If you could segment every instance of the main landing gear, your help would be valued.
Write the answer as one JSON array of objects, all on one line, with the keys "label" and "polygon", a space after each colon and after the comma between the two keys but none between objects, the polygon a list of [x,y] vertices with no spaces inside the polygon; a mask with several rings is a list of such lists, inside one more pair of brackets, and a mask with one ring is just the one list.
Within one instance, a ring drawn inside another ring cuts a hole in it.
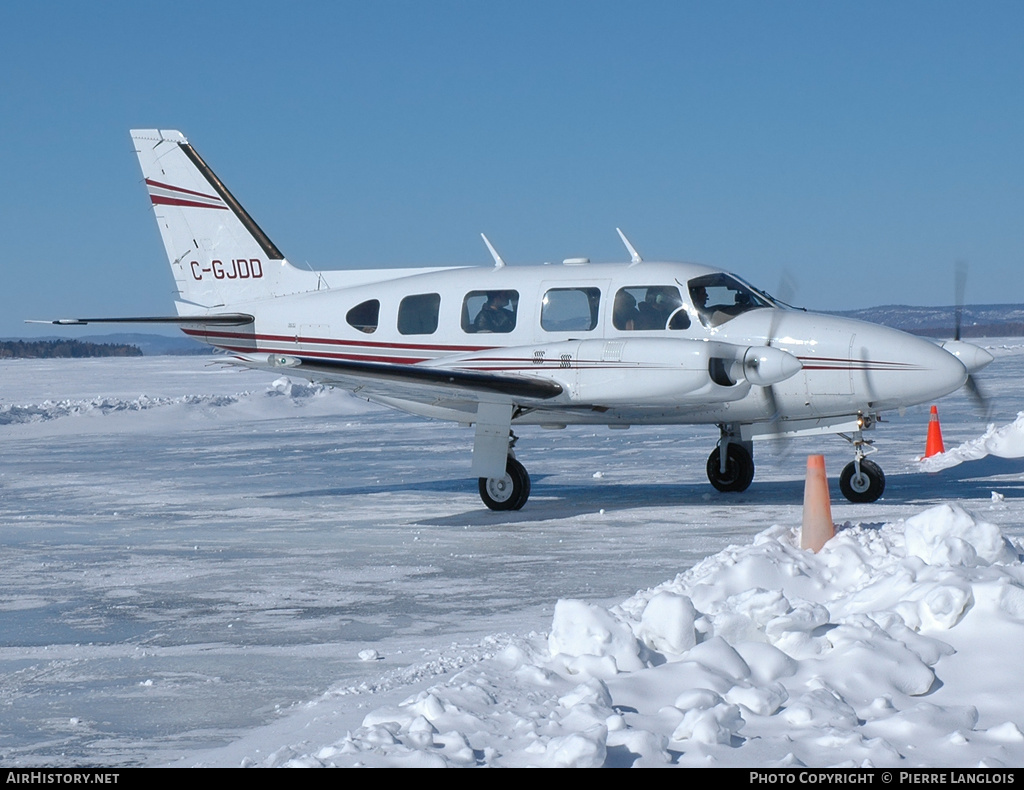
[{"label": "main landing gear", "polygon": [[742,492],[749,487],[753,479],[755,470],[752,454],[752,443],[733,440],[724,431],[718,445],[709,456],[706,467],[708,479],[717,490],[724,492]]},{"label": "main landing gear", "polygon": [[505,474],[501,477],[478,477],[478,488],[481,499],[489,509],[497,511],[519,510],[524,506],[531,492],[531,480],[524,466],[516,460],[513,449],[518,439],[510,430]]},{"label": "main landing gear", "polygon": [[524,466],[510,455],[507,460],[506,473],[503,477],[479,478],[478,483],[480,496],[485,505],[492,510],[498,511],[515,510],[521,509],[528,499],[531,489],[531,483],[530,478]]}]

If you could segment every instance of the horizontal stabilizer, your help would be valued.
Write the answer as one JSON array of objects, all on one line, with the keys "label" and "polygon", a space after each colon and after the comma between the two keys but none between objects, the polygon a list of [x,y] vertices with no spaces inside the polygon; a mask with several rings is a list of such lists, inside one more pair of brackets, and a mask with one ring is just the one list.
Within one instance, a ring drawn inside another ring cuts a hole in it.
[{"label": "horizontal stabilizer", "polygon": [[216,326],[240,326],[254,323],[254,316],[244,313],[224,313],[198,316],[156,316],[134,317],[90,318],[70,318],[51,320],[38,320],[28,319],[24,323],[48,324],[65,326],[84,325],[95,323],[134,323],[167,324],[179,325],[184,324],[193,325],[198,324]]},{"label": "horizontal stabilizer", "polygon": [[349,378],[417,384],[440,388],[466,390],[484,393],[501,395],[511,399],[526,398],[546,400],[560,395],[564,389],[553,381],[492,373],[412,365],[380,363],[345,360],[312,359],[290,356],[272,355],[269,359],[271,366],[277,368],[289,368],[303,376],[313,373]]}]

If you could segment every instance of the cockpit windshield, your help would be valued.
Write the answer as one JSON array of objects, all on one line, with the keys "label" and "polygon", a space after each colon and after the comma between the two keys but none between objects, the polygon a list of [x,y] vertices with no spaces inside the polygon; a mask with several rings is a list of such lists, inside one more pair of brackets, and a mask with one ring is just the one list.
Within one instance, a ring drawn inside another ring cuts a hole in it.
[{"label": "cockpit windshield", "polygon": [[745,312],[760,308],[776,306],[766,295],[748,285],[733,275],[722,273],[716,273],[691,279],[688,283],[690,297],[700,319],[705,326],[718,326]]}]

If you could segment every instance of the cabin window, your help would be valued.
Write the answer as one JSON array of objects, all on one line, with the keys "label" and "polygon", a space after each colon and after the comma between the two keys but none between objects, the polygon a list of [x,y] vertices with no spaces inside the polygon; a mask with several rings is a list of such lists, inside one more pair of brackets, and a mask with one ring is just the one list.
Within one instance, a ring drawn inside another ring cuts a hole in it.
[{"label": "cabin window", "polygon": [[374,333],[378,325],[380,306],[380,302],[376,299],[372,299],[361,303],[350,309],[346,315],[347,322],[353,327],[360,331],[367,333]]},{"label": "cabin window", "polygon": [[519,294],[513,290],[494,290],[490,291],[474,291],[467,294],[463,304],[461,324],[464,331],[468,333],[508,333],[513,331],[516,325]]},{"label": "cabin window", "polygon": [[636,286],[619,289],[616,294],[613,309],[613,325],[616,329],[628,331],[637,330],[680,330],[689,328],[691,321],[684,308],[678,287],[671,285],[656,285],[654,286]]},{"label": "cabin window", "polygon": [[712,327],[720,325],[745,312],[755,309],[773,306],[768,298],[731,275],[722,272],[691,279],[688,284],[689,293],[695,311],[704,325]]},{"label": "cabin window", "polygon": [[596,288],[558,288],[548,290],[542,301],[541,314],[541,327],[547,331],[591,331],[597,326],[600,301],[600,290]]},{"label": "cabin window", "polygon": [[398,330],[402,335],[431,334],[437,330],[440,301],[440,295],[436,293],[431,293],[406,296],[401,300],[398,312]]}]

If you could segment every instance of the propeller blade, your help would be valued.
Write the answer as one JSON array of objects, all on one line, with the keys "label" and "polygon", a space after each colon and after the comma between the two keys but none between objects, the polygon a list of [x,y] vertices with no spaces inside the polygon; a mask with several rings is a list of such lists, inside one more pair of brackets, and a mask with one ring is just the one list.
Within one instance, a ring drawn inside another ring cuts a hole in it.
[{"label": "propeller blade", "polygon": [[876,396],[874,388],[872,384],[872,367],[868,362],[869,356],[867,347],[862,346],[859,350],[859,358],[861,365],[867,395],[869,403],[876,400]]},{"label": "propeller blade", "polygon": [[[774,452],[780,455],[785,455],[789,446],[789,442],[785,438],[778,435],[781,431],[781,417],[773,383],[762,388],[763,389],[771,416],[769,420],[772,433],[777,435],[771,442]],[[771,348],[775,338],[778,315],[778,310],[773,308],[765,343],[765,348]],[[788,285],[787,290],[795,290],[791,279],[787,284],[785,280],[779,286]]]},{"label": "propeller blade", "polygon": [[976,378],[972,375],[968,375],[965,385],[965,389],[969,396],[978,414],[986,420],[990,417],[992,406],[991,401],[981,390]]},{"label": "propeller blade", "polygon": [[[962,316],[965,299],[965,294],[968,266],[962,259],[955,262],[954,276],[955,310],[954,341],[960,341],[962,336]],[[987,420],[992,408],[990,400],[981,390],[972,372],[967,378],[965,385],[965,389],[978,414]],[[976,359],[978,355],[976,351],[973,357],[961,359],[969,369],[979,369],[991,361],[991,357],[986,352],[981,360]],[[951,347],[950,352],[960,357],[963,355]]]},{"label": "propeller blade", "polygon": [[794,301],[798,291],[798,284],[796,279],[788,269],[783,269],[776,291],[771,295],[780,302],[788,306]]},{"label": "propeller blade", "polygon": [[954,280],[955,306],[955,327],[954,340],[960,341],[961,337],[962,316],[968,267],[966,261],[960,260],[955,263]]}]

